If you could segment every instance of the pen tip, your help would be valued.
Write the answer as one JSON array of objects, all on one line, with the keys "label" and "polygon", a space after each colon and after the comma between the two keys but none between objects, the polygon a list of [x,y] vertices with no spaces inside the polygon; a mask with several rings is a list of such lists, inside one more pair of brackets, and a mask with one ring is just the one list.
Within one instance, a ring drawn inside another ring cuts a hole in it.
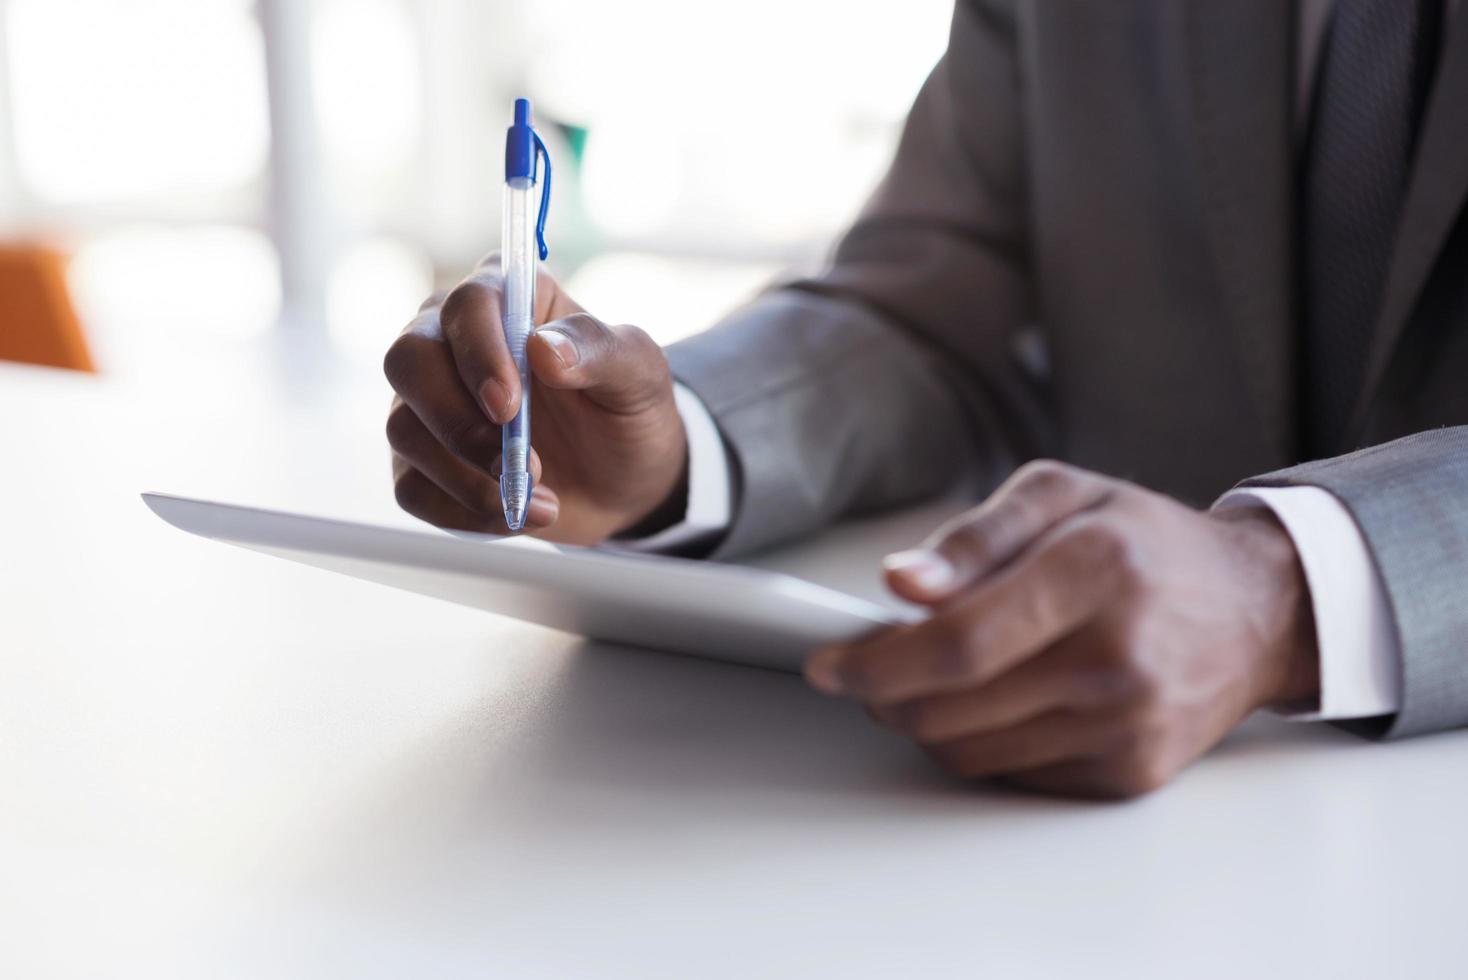
[{"label": "pen tip", "polygon": [[507,527],[512,532],[519,532],[524,528],[529,499],[531,495],[531,481],[528,473],[501,476],[501,494],[503,510]]}]

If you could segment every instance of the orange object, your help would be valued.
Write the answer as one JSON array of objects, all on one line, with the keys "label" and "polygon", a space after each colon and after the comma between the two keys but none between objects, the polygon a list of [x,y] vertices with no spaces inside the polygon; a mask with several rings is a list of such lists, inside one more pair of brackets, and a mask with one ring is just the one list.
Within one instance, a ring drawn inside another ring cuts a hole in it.
[{"label": "orange object", "polygon": [[35,245],[0,245],[0,359],[10,360],[91,372],[95,369],[82,328],[70,300],[64,273],[65,257],[52,249]]}]

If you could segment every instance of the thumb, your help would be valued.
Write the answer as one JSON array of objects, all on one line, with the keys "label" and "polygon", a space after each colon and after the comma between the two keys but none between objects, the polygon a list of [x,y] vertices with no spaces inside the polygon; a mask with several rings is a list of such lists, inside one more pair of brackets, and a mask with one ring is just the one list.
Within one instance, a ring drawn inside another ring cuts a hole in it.
[{"label": "thumb", "polygon": [[1103,506],[1111,499],[1115,485],[1109,479],[1065,464],[1039,460],[1022,467],[985,502],[945,523],[917,548],[888,555],[882,564],[889,587],[899,596],[911,602],[935,606],[991,574],[1015,558],[1056,525],[1079,512]]},{"label": "thumb", "polygon": [[582,391],[595,403],[611,411],[626,413],[637,412],[670,395],[670,376],[666,358],[660,346],[640,329],[629,325],[609,326],[587,313],[576,313],[540,326],[532,336],[527,351],[532,371],[539,382],[550,388]]}]

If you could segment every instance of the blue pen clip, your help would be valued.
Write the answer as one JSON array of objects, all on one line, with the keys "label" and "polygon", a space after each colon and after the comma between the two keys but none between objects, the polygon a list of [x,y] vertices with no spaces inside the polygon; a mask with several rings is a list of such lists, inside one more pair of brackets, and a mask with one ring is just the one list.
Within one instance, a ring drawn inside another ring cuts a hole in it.
[{"label": "blue pen clip", "polygon": [[551,189],[551,163],[547,148],[537,132],[532,129],[532,133],[538,157],[544,160],[545,176],[536,226],[536,235],[540,260],[544,261],[548,255],[548,249],[544,235]]},{"label": "blue pen clip", "polygon": [[514,121],[507,134],[505,172],[506,180],[521,177],[530,177],[533,182],[538,180],[539,161],[543,158],[545,174],[536,228],[536,236],[540,260],[545,260],[549,254],[544,235],[551,189],[551,164],[548,150],[532,124],[530,102],[526,99],[516,99],[514,106]]}]

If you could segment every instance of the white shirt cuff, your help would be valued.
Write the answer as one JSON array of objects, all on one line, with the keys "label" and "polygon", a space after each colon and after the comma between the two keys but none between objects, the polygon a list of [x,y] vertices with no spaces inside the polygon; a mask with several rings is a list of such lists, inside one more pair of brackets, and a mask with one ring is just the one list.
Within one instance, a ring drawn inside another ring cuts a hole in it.
[{"label": "white shirt cuff", "polygon": [[678,548],[713,536],[726,530],[731,520],[731,471],[723,440],[711,415],[697,395],[680,383],[674,383],[675,402],[684,426],[688,447],[688,508],[683,520],[645,538],[619,540],[616,545],[630,550],[652,552]]},{"label": "white shirt cuff", "polygon": [[1394,714],[1401,704],[1401,657],[1388,597],[1363,536],[1344,504],[1327,491],[1311,486],[1236,489],[1224,495],[1213,507],[1265,506],[1273,512],[1290,535],[1302,563],[1312,603],[1320,661],[1320,700],[1315,710],[1295,711],[1282,707],[1279,712],[1294,720],[1338,720]]}]

